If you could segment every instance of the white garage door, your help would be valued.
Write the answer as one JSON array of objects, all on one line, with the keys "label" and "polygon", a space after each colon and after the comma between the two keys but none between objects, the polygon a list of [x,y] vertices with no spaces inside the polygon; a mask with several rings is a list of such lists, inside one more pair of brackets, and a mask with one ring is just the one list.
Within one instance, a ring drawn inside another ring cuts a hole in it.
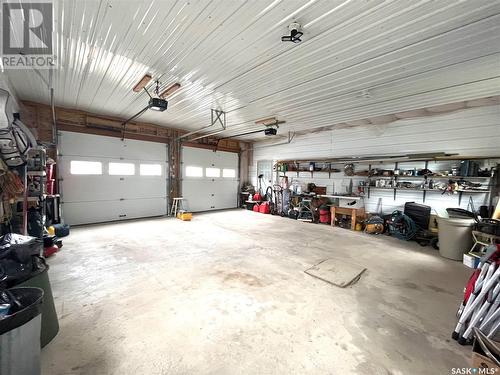
[{"label": "white garage door", "polygon": [[71,132],[59,132],[60,155],[59,166],[64,219],[66,223],[74,225],[163,215],[167,214],[167,145],[159,143],[115,138]]},{"label": "white garage door", "polygon": [[187,201],[189,210],[194,211],[202,211],[231,208],[237,207],[238,180],[238,154],[229,152],[219,151],[215,152],[211,150],[189,147],[182,147],[182,195]]}]

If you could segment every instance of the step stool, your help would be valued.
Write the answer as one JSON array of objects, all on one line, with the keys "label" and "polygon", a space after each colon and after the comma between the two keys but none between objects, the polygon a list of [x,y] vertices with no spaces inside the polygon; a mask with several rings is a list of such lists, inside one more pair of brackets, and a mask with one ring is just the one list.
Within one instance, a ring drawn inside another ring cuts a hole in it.
[{"label": "step stool", "polygon": [[172,216],[177,217],[177,213],[182,210],[185,210],[183,202],[185,199],[181,197],[177,197],[179,198],[173,198],[172,206],[171,207],[169,216]]}]

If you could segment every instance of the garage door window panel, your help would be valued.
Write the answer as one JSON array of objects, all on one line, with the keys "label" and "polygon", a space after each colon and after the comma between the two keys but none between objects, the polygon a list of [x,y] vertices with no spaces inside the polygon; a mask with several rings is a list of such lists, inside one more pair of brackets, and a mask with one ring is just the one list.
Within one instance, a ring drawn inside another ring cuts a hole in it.
[{"label": "garage door window panel", "polygon": [[186,177],[203,177],[203,169],[202,167],[194,166],[186,166],[185,173],[186,171]]},{"label": "garage door window panel", "polygon": [[108,171],[109,175],[123,175],[127,176],[134,175],[135,173],[135,165],[132,163],[120,163],[110,162],[108,165]]},{"label": "garage door window panel", "polygon": [[74,160],[70,162],[70,174],[75,175],[102,175],[102,162],[86,161],[78,161]]}]

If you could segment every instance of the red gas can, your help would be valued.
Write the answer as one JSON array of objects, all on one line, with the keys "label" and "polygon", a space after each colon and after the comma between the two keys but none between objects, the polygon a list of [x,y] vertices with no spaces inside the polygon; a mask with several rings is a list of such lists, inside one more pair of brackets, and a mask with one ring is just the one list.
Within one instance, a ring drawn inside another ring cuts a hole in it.
[{"label": "red gas can", "polygon": [[252,211],[253,210],[255,212],[259,212],[259,204],[258,203],[254,204]]},{"label": "red gas can", "polygon": [[322,223],[330,223],[330,212],[328,207],[320,207],[319,213],[320,213],[319,221]]},{"label": "red gas can", "polygon": [[270,209],[269,202],[265,202],[261,204],[259,208],[259,212],[265,214],[270,214]]},{"label": "red gas can", "polygon": [[262,197],[260,193],[255,193],[253,196],[253,201],[261,201],[262,199]]}]

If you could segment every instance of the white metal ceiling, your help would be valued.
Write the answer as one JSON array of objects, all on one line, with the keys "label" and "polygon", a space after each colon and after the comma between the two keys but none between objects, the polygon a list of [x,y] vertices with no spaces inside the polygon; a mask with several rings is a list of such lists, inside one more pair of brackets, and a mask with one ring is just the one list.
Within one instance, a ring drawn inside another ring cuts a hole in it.
[{"label": "white metal ceiling", "polygon": [[[54,74],[55,101],[57,105],[126,118],[143,108],[148,100],[145,93],[136,94],[131,89],[147,71],[161,81],[164,88],[178,81],[183,87],[169,98],[169,109],[164,113],[146,112],[141,119],[162,125],[195,130],[209,124],[211,107],[226,110],[229,129],[224,136],[255,129],[254,120],[274,116],[287,121],[280,130],[303,130],[431,106],[500,94],[500,2],[493,0],[424,0],[367,1],[361,0],[289,0],[259,1],[226,0],[100,1],[62,0],[57,3],[58,15],[56,45],[59,67]],[[48,88],[34,71],[6,71],[20,99],[49,103]],[[304,43],[282,43],[279,38],[286,33],[288,24],[295,19],[304,26]]]}]

